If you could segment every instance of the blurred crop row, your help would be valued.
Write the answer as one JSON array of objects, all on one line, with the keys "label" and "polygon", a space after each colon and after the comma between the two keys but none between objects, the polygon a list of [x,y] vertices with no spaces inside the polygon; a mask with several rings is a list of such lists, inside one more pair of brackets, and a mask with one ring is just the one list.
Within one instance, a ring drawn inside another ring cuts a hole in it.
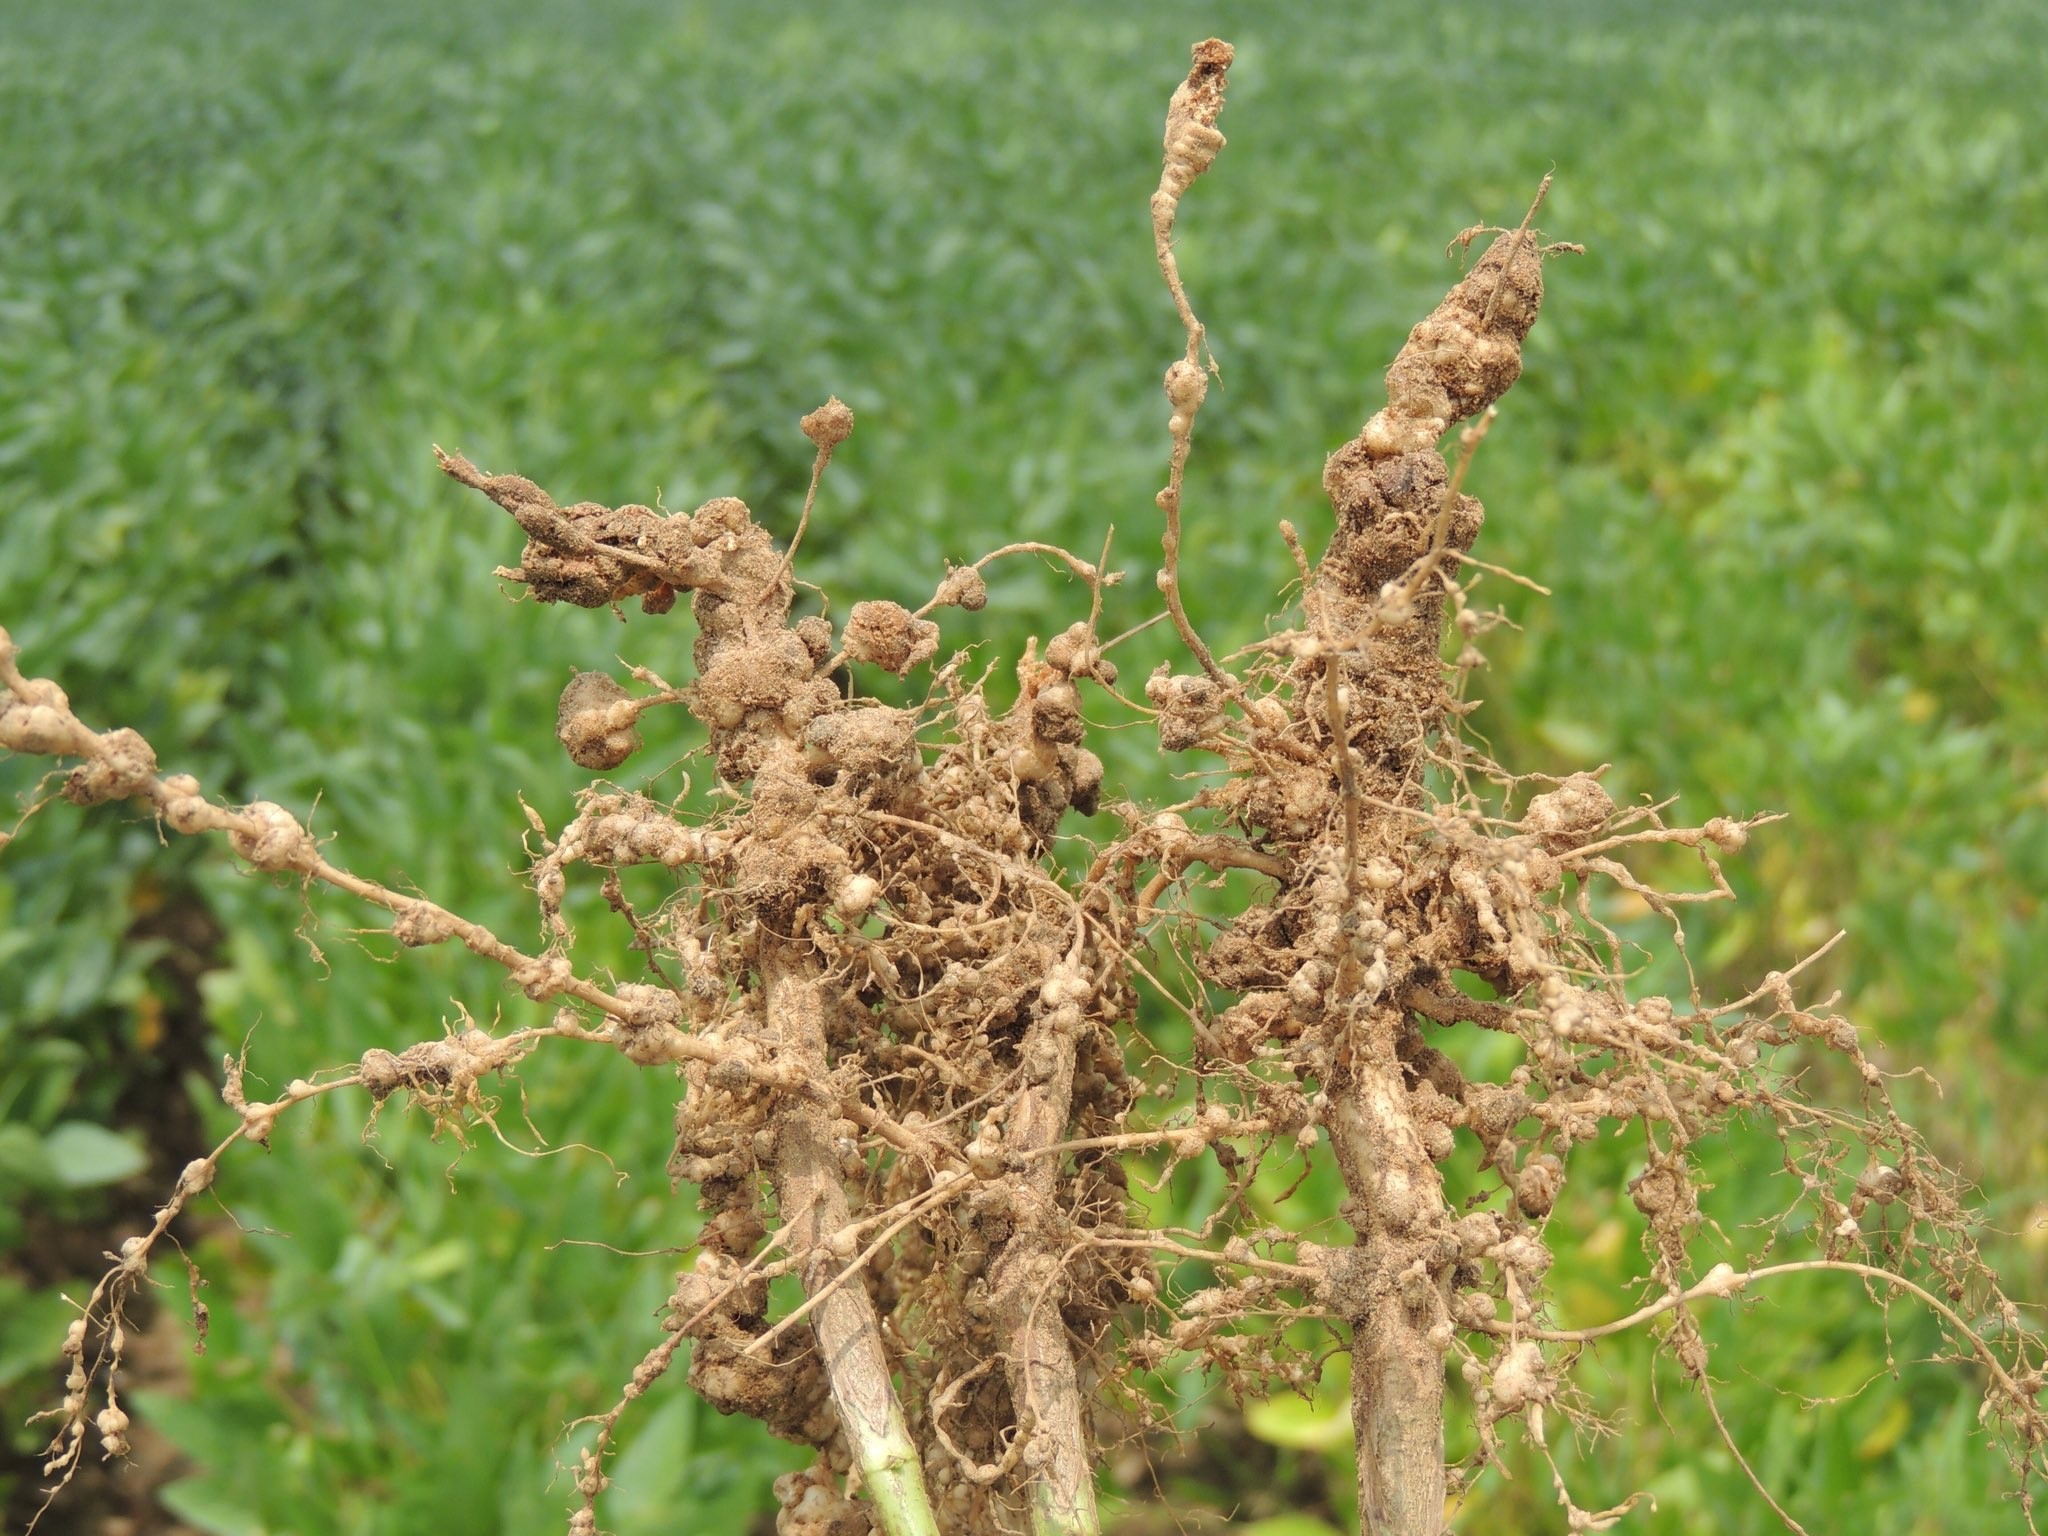
[{"label": "blurred crop row", "polygon": [[[1689,812],[1790,810],[1734,868],[1744,905],[1691,922],[1689,947],[1711,989],[1731,995],[1848,926],[1824,973],[1899,1066],[1925,1062],[1946,1091],[1912,1093],[1938,1148],[1981,1176],[2016,1292],[2048,1299],[2048,663],[2048,309],[2045,15],[2026,3],[1427,6],[909,7],[205,2],[153,12],[36,0],[0,27],[0,620],[96,722],[134,724],[216,793],[317,808],[337,859],[525,937],[519,796],[559,823],[579,782],[549,730],[567,670],[635,662],[686,677],[689,622],[514,605],[491,577],[517,534],[434,473],[432,442],[576,500],[746,498],[769,526],[793,528],[810,457],[794,419],[836,391],[860,416],[828,479],[799,572],[834,595],[922,600],[945,565],[1017,537],[1093,549],[1116,526],[1111,632],[1150,614],[1164,426],[1158,375],[1180,344],[1146,238],[1161,107],[1200,35],[1237,43],[1225,154],[1182,211],[1180,261],[1222,367],[1189,472],[1188,603],[1219,650],[1254,638],[1292,569],[1273,523],[1321,529],[1320,463],[1376,403],[1379,371],[1455,274],[1442,244],[1472,222],[1512,223],[1554,165],[1545,228],[1590,250],[1551,269],[1551,301],[1471,485],[1490,508],[1483,552],[1554,589],[1485,584],[1520,626],[1482,675],[1480,727],[1511,766],[1557,772],[1610,760],[1617,796],[1680,793]],[[574,1054],[535,1063],[508,1096],[523,1157],[485,1135],[467,1151],[390,1115],[364,1147],[360,1105],[322,1100],[263,1153],[234,1156],[194,1254],[210,1280],[211,1347],[189,1358],[183,1275],[163,1274],[160,1364],[140,1395],[162,1453],[144,1481],[189,1529],[224,1535],[549,1529],[565,1499],[566,1422],[605,1403],[641,1352],[692,1216],[665,1184],[672,1085]],[[533,1008],[469,958],[354,938],[362,914],[248,877],[122,813],[55,806],[0,856],[0,1402],[12,1424],[43,1402],[71,1287],[211,1127],[222,1050],[273,1082],[434,1033],[458,1008],[523,1023]],[[2005,1531],[2018,1519],[1955,1368],[1915,1366],[1932,1335],[1820,1281],[1722,1318],[1721,1404],[1763,1477],[1810,1529]],[[1105,1454],[1139,1531],[1160,1491],[1186,1516],[1312,1536],[1349,1507],[1342,1399],[1237,1412],[1187,1380],[1184,1445]],[[1582,1447],[1581,1498],[1654,1490],[1643,1531],[1735,1532],[1771,1526],[1693,1398],[1626,1341],[1601,1352],[1612,1438]],[[675,1380],[642,1405],[606,1516],[620,1533],[745,1530],[796,1453],[697,1406]],[[1623,1311],[1637,1267],[1618,1148],[1608,1189],[1559,1218],[1559,1302],[1575,1323]],[[1002,658],[1086,612],[1062,573],[1010,561],[947,634]],[[1455,1528],[1542,1530],[1558,1521],[1540,1464],[1469,1499]],[[1143,801],[1174,784],[1144,726],[1100,733],[1111,788]],[[680,793],[693,727],[655,716],[629,781]],[[1730,1222],[1768,1209],[1771,1146],[1732,1151],[1717,1195]],[[121,1496],[97,1486],[44,1529],[89,1529]],[[588,960],[627,964],[590,893]],[[0,1487],[11,1521],[31,1507],[32,1455]],[[1157,630],[1131,643],[1130,673],[1168,653]],[[32,788],[31,766],[5,762],[0,793]]]}]

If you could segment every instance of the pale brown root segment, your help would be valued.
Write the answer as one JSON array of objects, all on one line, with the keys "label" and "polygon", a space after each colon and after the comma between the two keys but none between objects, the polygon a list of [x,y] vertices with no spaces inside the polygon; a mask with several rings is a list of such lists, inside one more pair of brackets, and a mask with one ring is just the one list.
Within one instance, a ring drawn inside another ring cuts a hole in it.
[{"label": "pale brown root segment", "polygon": [[[1448,703],[1438,658],[1445,590],[1434,574],[1444,552],[1470,549],[1484,514],[1460,489],[1469,450],[1449,480],[1435,444],[1452,419],[1489,411],[1519,373],[1521,340],[1534,320],[1542,292],[1541,255],[1517,239],[1503,251],[1497,246],[1414,333],[1389,372],[1390,405],[1330,461],[1325,478],[1340,525],[1315,574],[1313,593],[1324,635],[1355,635],[1366,654],[1355,661],[1341,641],[1322,657],[1324,721],[1341,730],[1338,795],[1347,815],[1342,849],[1325,842],[1304,866],[1326,868],[1341,851],[1346,878],[1309,895],[1339,932],[1359,928],[1358,849],[1406,841],[1381,810],[1367,813],[1361,830],[1351,760],[1371,764],[1366,792],[1382,805],[1419,804],[1421,754],[1442,725]],[[1332,1146],[1353,1202],[1360,1267],[1338,1290],[1339,1309],[1351,1324],[1354,1416],[1361,1518],[1368,1536],[1434,1536],[1441,1526],[1446,1486],[1443,1409],[1451,1272],[1442,1238],[1451,1221],[1408,1087],[1402,1057],[1411,1029],[1404,1009],[1381,1001],[1402,994],[1411,978],[1386,950],[1382,943],[1346,941],[1325,1004],[1334,1034],[1327,1078]],[[1335,709],[1340,697],[1365,707]]]},{"label": "pale brown root segment", "polygon": [[[773,1140],[772,1177],[787,1242],[808,1294],[830,1292],[812,1312],[812,1326],[843,1432],[887,1536],[933,1536],[937,1529],[922,1475],[922,1463],[898,1402],[874,1304],[863,1283],[835,1284],[841,1271],[832,1254],[831,1242],[851,1226],[851,1214],[827,1116],[811,1104],[789,1099],[776,1111],[769,1131]],[[818,962],[773,939],[764,941],[760,963],[767,1018],[781,1057],[809,1077],[826,1077],[826,989]]]},{"label": "pale brown root segment", "polygon": [[1330,1299],[1351,1330],[1353,1416],[1362,1525],[1371,1536],[1434,1536],[1441,1523],[1446,1483],[1443,1410],[1448,1278],[1431,1251],[1447,1217],[1440,1176],[1411,1113],[1396,1046],[1403,1023],[1399,1009],[1381,1007],[1351,1032],[1351,1060],[1332,1078],[1329,1126],[1333,1151],[1363,1225],[1352,1266],[1336,1268],[1329,1286]]},{"label": "pale brown root segment", "polygon": [[1211,679],[1234,692],[1237,681],[1220,667],[1186,615],[1179,583],[1183,482],[1192,441],[1193,422],[1207,394],[1208,376],[1202,356],[1205,332],[1186,295],[1173,247],[1173,234],[1179,201],[1196,179],[1205,173],[1227,141],[1216,126],[1223,106],[1227,72],[1235,56],[1231,45],[1213,37],[1195,46],[1192,70],[1170,100],[1164,138],[1164,160],[1160,182],[1150,201],[1156,258],[1186,331],[1185,354],[1166,370],[1165,389],[1172,413],[1168,424],[1172,445],[1168,484],[1154,498],[1166,517],[1159,585],[1178,633]]},{"label": "pale brown root segment", "polygon": [[1068,1282],[1061,1259],[1066,1225],[1059,1209],[1059,1159],[1041,1155],[1066,1137],[1083,1019],[1082,1008],[1094,991],[1071,955],[1051,972],[1040,990],[1038,1013],[1026,1031],[1021,1054],[1031,1081],[1016,1094],[1003,1141],[1011,1163],[1023,1165],[1010,1179],[1012,1235],[990,1270],[990,1290],[1011,1398],[1023,1429],[1023,1459],[1031,1470],[1031,1519],[1037,1536],[1086,1536],[1097,1529],[1093,1445],[1087,1410],[1062,1309]]}]

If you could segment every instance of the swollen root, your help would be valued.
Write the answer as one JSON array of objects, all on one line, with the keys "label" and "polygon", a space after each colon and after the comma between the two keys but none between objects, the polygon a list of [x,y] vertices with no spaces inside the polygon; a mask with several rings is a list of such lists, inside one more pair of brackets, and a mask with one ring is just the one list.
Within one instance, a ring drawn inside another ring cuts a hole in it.
[{"label": "swollen root", "polygon": [[[1323,545],[1282,521],[1301,600],[1241,657],[1219,659],[1200,638],[1179,590],[1194,430],[1216,372],[1173,249],[1183,199],[1217,160],[1230,45],[1206,40],[1168,102],[1153,253],[1180,329],[1167,369],[1159,612],[1187,650],[1126,700],[1099,621],[1118,572],[1054,545],[1011,543],[939,572],[923,607],[876,599],[800,613],[796,559],[830,461],[853,442],[854,414],[835,397],[794,424],[813,452],[804,511],[782,540],[730,495],[683,514],[555,499],[532,482],[441,453],[443,471],[513,519],[524,546],[495,576],[539,600],[665,616],[688,594],[694,673],[681,683],[584,656],[533,716],[593,776],[631,761],[647,710],[683,704],[720,790],[710,816],[598,778],[558,826],[529,811],[528,872],[541,944],[524,948],[428,898],[340,868],[293,808],[219,803],[132,730],[97,731],[0,636],[0,749],[64,762],[52,800],[129,806],[291,888],[328,887],[390,915],[380,952],[456,943],[498,967],[514,1027],[451,1026],[422,1040],[364,1041],[357,1059],[257,1100],[238,1056],[223,1065],[234,1128],[118,1250],[54,1353],[63,1386],[44,1468],[55,1493],[90,1454],[126,1455],[125,1314],[163,1240],[241,1140],[266,1145],[283,1113],[314,1096],[361,1090],[368,1120],[402,1106],[467,1145],[479,1127],[519,1151],[499,1117],[501,1086],[567,1040],[601,1046],[677,1085],[668,1171],[705,1218],[650,1337],[617,1342],[617,1395],[574,1464],[570,1536],[595,1536],[620,1426],[642,1396],[678,1383],[814,1453],[775,1487],[781,1536],[1094,1536],[1105,1440],[1155,1427],[1148,1373],[1207,1372],[1235,1396],[1314,1391],[1333,1336],[1349,1349],[1360,1519],[1370,1536],[1438,1536],[1446,1502],[1522,1436],[1541,1457],[1582,1406],[1569,1369],[1585,1342],[1649,1323],[1714,1414],[1707,1344],[1690,1308],[1816,1271],[1928,1311],[1985,1382],[1985,1410],[2029,1487],[2048,1443],[2041,1344],[1980,1258],[1959,1186],[1898,1115],[1854,1025],[1806,995],[1805,959],[1734,1002],[1641,995],[1598,903],[1618,891],[1664,918],[1682,958],[1686,906],[1733,898],[1722,868],[1771,817],[1667,820],[1667,804],[1619,804],[1596,769],[1559,778],[1511,775],[1463,737],[1464,685],[1498,616],[1474,606],[1484,508],[1464,487],[1545,301],[1546,262],[1563,251],[1524,220],[1492,237],[1387,369],[1385,401],[1325,463]],[[1646,1225],[1646,1283],[1599,1328],[1555,1328],[1547,1224],[1591,1176],[1573,1149],[1621,1131],[1644,1149],[1626,1193]],[[1015,701],[999,709],[945,641],[952,610],[984,609],[990,561],[1044,556],[1072,575],[1071,610],[1014,661]],[[1788,1199],[1775,1227],[1735,1242],[1713,1220],[1701,1150],[1739,1119],[1772,1127],[1782,1149]],[[1142,807],[1121,799],[1098,753],[1103,725],[1139,727],[1202,781],[1182,803]],[[582,884],[629,930],[633,969],[617,976],[580,961],[568,913]],[[1259,1214],[1324,1157],[1345,1185],[1341,1222],[1298,1231]],[[1465,1383],[1478,1433],[1463,1465],[1445,1464],[1448,1370]],[[1825,1110],[1801,1096],[1811,1061],[1845,1062],[1860,1102]],[[1141,993],[1186,1023],[1193,1049],[1169,1061],[1138,1027]],[[1504,1038],[1497,1077],[1471,1077],[1442,1046],[1453,1031]],[[1168,1181],[1191,1165],[1206,1169],[1202,1224],[1168,1225]],[[1635,1504],[1582,1510],[1551,1462],[1566,1527],[1603,1530]],[[858,695],[873,674],[923,678],[906,708]],[[1112,834],[1088,844],[1083,819],[1107,814]],[[1445,1168],[1481,1195],[1447,1201]]]}]

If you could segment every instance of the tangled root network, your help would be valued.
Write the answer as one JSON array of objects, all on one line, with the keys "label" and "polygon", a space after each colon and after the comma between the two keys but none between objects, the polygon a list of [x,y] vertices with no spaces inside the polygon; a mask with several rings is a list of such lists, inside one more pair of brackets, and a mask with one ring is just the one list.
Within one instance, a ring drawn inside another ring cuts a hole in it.
[{"label": "tangled root network", "polygon": [[[1518,377],[1555,255],[1532,222],[1457,237],[1482,251],[1393,359],[1384,404],[1323,466],[1330,521],[1319,558],[1289,521],[1276,529],[1299,567],[1299,601],[1252,650],[1219,660],[1180,596],[1182,515],[1212,364],[1173,249],[1180,204],[1217,158],[1231,47],[1207,40],[1170,102],[1152,220],[1157,260],[1185,342],[1169,362],[1159,593],[1186,656],[1126,693],[1097,624],[1117,573],[1051,546],[1017,543],[940,574],[924,606],[858,601],[841,624],[800,608],[794,561],[827,464],[853,437],[853,412],[834,398],[799,423],[816,452],[803,522],[785,547],[730,495],[683,514],[559,501],[531,481],[440,454],[447,475],[509,513],[526,543],[499,575],[541,601],[669,614],[686,594],[696,631],[690,681],[579,670],[556,701],[555,735],[576,765],[607,774],[641,750],[644,712],[682,705],[729,795],[710,820],[599,782],[530,845],[537,939],[525,949],[433,902],[338,868],[291,809],[218,803],[131,730],[93,731],[0,632],[0,748],[76,761],[57,787],[75,805],[141,801],[173,833],[216,834],[252,869],[335,887],[387,912],[400,945],[463,944],[544,1009],[505,1034],[464,1026],[250,1099],[239,1060],[225,1074],[234,1132],[185,1171],[149,1228],[127,1240],[69,1328],[46,1472],[59,1489],[89,1452],[125,1454],[124,1317],[161,1240],[236,1141],[266,1142],[286,1109],[345,1089],[424,1113],[459,1135],[496,1127],[496,1082],[551,1041],[603,1044],[678,1083],[670,1175],[700,1206],[703,1228],[653,1335],[576,1463],[570,1532],[596,1532],[618,1425],[680,1357],[696,1393],[817,1452],[815,1465],[776,1484],[784,1534],[1094,1532],[1100,1447],[1148,1427],[1147,1373],[1199,1364],[1240,1395],[1307,1390],[1347,1340],[1362,1524],[1373,1534],[1435,1536],[1449,1498],[1497,1458],[1511,1423],[1547,1459],[1551,1422],[1584,1412],[1568,1370],[1588,1338],[1645,1325],[1711,1403],[1708,1346],[1691,1308],[1799,1269],[1861,1276],[1875,1305],[1925,1305],[1976,1369],[2025,1485],[2041,1456],[2040,1348],[1979,1258],[1956,1186],[1897,1114],[1854,1026],[1800,995],[1801,961],[1734,1002],[1636,995],[1601,900],[1620,891],[1665,917],[1682,955],[1684,906],[1731,896],[1720,867],[1768,817],[1717,816],[1694,828],[1610,796],[1599,772],[1517,777],[1464,737],[1464,685],[1500,615],[1475,605],[1484,509],[1463,487],[1489,422]],[[1597,1330],[1550,1325],[1548,1221],[1572,1183],[1574,1148],[1621,1129],[1642,1149],[1628,1192],[1646,1225],[1643,1289]],[[1087,588],[1088,612],[1016,661],[1016,701],[999,712],[956,655],[910,708],[855,696],[863,668],[905,678],[940,661],[943,610],[983,608],[988,562],[1020,553],[1057,560]],[[1789,1199],[1745,1253],[1702,1217],[1699,1148],[1739,1118],[1776,1131]],[[1108,801],[1091,720],[1146,721],[1168,759],[1206,769],[1191,800],[1149,808]],[[1269,1226],[1246,1197],[1262,1169],[1329,1158],[1347,1191],[1339,1222]],[[566,896],[582,880],[600,881],[648,964],[633,978],[580,970]],[[1161,1228],[1130,1186],[1212,1159],[1226,1192],[1200,1228]],[[1822,1053],[1845,1061],[1862,1103],[1823,1110],[1800,1097],[1798,1074]],[[1451,1368],[1469,1385],[1477,1448],[1446,1466],[1443,1398]],[[1185,1019],[1194,1047],[1169,1060],[1139,1028],[1141,1006]],[[658,864],[664,896],[646,911],[625,902],[618,872]],[[1556,1475],[1563,1528],[1604,1529],[1629,1508],[1581,1509]],[[1074,820],[1108,808],[1121,830],[1076,860]],[[1636,870],[1680,853],[1697,860],[1691,884],[1667,891]],[[1510,1040],[1506,1054],[1455,1048],[1482,1030]],[[771,1304],[778,1277],[797,1277],[801,1303]],[[1515,1064],[1485,1078],[1458,1065],[1478,1057]],[[1241,893],[1223,918],[1198,887]]]}]

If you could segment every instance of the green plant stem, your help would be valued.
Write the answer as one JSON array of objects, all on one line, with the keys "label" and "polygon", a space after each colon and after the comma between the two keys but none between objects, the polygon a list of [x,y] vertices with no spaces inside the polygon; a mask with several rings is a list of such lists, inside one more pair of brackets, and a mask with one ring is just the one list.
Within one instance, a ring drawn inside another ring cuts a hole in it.
[{"label": "green plant stem", "polygon": [[889,1536],[937,1536],[937,1527],[922,1474],[922,1464],[899,1409],[882,1437],[865,1436],[854,1443],[854,1453],[882,1530]]},{"label": "green plant stem", "polygon": [[1049,1481],[1041,1481],[1034,1486],[1031,1513],[1031,1536],[1098,1536],[1100,1525],[1092,1481],[1085,1481],[1064,1492]]}]

